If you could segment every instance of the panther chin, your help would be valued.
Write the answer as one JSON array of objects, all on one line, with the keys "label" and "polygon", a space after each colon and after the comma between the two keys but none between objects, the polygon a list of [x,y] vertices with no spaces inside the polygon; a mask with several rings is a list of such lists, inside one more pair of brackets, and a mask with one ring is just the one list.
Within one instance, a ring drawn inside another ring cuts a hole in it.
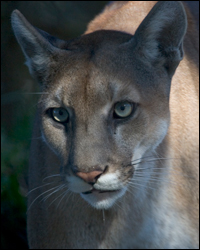
[{"label": "panther chin", "polygon": [[81,197],[86,201],[92,206],[97,209],[108,209],[112,207],[116,201],[117,200],[125,194],[126,190],[126,188],[121,188],[123,189],[115,190],[102,190],[92,189],[91,191],[80,193]]}]

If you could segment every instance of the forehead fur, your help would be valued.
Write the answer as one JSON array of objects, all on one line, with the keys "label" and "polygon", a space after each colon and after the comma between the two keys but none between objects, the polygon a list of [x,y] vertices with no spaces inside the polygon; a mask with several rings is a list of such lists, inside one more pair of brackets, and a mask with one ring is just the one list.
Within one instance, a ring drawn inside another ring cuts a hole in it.
[{"label": "forehead fur", "polygon": [[[98,31],[90,34],[84,35],[65,44],[65,53],[62,54],[58,61],[56,78],[50,80],[54,83],[49,86],[56,89],[58,85],[60,89],[56,90],[61,94],[59,96],[65,95],[65,101],[72,102],[75,96],[79,96],[79,104],[81,100],[95,102],[95,100],[105,102],[105,100],[112,100],[115,96],[117,101],[124,99],[130,99],[130,95],[132,95],[132,101],[139,102],[139,96],[143,96],[147,102],[152,98],[153,95],[160,95],[163,99],[163,96],[168,98],[169,91],[168,84],[163,83],[168,80],[165,73],[153,67],[141,59],[136,50],[136,44],[132,43],[130,47],[129,41],[133,37],[130,35],[122,32],[112,31]],[[116,96],[119,91],[121,96]],[[54,75],[55,69],[52,75]]]}]

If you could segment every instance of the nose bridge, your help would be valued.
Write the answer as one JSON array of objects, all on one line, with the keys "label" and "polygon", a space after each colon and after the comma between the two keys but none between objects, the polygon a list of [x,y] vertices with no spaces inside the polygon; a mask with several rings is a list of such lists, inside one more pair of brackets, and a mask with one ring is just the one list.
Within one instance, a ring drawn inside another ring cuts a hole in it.
[{"label": "nose bridge", "polygon": [[75,134],[75,140],[74,155],[73,153],[74,159],[74,165],[75,165],[79,168],[92,168],[92,167],[101,165],[106,157],[105,146],[106,142],[105,141],[105,137],[103,131],[103,125],[99,123],[97,124],[96,122],[88,121],[87,124],[79,124],[76,129]]}]

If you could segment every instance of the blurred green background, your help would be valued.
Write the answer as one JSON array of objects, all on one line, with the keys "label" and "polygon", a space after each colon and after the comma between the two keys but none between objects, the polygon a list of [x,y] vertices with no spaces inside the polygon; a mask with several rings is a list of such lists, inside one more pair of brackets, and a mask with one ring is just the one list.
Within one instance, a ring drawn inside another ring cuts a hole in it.
[{"label": "blurred green background", "polygon": [[20,10],[25,17],[35,26],[46,31],[51,34],[66,40],[81,35],[86,29],[88,22],[92,19],[100,12],[108,1],[26,1],[1,1],[1,249],[28,249],[26,234],[26,204],[27,182],[27,175],[29,151],[31,136],[32,124],[37,102],[39,96],[31,93],[39,91],[38,86],[30,76],[27,68],[24,64],[24,57],[12,31],[10,21],[11,12],[15,9]]}]

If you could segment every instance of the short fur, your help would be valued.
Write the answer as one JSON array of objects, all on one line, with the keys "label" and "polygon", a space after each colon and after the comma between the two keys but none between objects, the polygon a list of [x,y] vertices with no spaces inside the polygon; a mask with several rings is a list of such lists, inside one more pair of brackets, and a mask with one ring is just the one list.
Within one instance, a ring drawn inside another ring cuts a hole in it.
[{"label": "short fur", "polygon": [[[32,26],[19,11],[15,10],[12,14],[12,24],[17,39],[26,57],[26,63],[30,72],[39,83],[43,92],[38,104],[38,108],[34,127],[30,158],[29,175],[28,214],[28,237],[30,248],[166,248],[198,248],[199,244],[199,127],[198,118],[199,114],[198,55],[198,33],[192,13],[178,1],[160,2],[114,2],[106,6],[105,10],[90,23],[85,34],[79,38],[66,42],[58,39]],[[117,119],[114,115],[116,102],[127,101],[136,107],[129,117]],[[66,108],[69,118],[66,123],[60,123],[53,119],[51,109],[60,107]],[[93,175],[96,179],[91,183]]]}]

